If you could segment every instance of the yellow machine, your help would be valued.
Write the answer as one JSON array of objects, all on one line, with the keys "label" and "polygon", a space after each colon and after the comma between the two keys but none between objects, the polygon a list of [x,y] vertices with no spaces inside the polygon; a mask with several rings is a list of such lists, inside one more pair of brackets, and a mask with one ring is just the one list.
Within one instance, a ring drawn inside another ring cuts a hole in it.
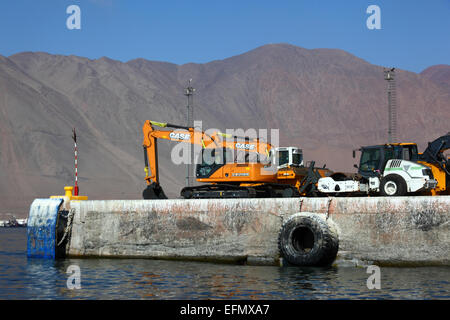
[{"label": "yellow machine", "polygon": [[419,163],[423,164],[430,168],[431,168],[432,174],[437,183],[436,187],[430,190],[430,195],[450,195],[450,161],[449,157],[445,155],[446,151],[450,150],[450,132],[445,135],[440,137],[432,142],[429,142],[428,146],[422,154],[419,154]]},{"label": "yellow machine", "polygon": [[[180,195],[185,198],[236,198],[259,197],[289,197],[307,194],[312,194],[316,191],[315,184],[320,177],[330,174],[330,170],[323,168],[314,168],[314,164],[309,168],[303,167],[303,157],[301,149],[294,147],[274,148],[269,144],[259,139],[251,139],[244,137],[232,136],[218,132],[209,135],[202,131],[193,128],[147,120],[144,124],[143,129],[144,140],[143,141],[147,187],[143,193],[144,199],[167,199],[160,185],[158,169],[157,139],[165,139],[170,141],[186,143],[201,146],[200,160],[196,166],[196,181],[207,184],[183,188]],[[173,129],[170,130],[155,130],[154,126]],[[238,154],[243,154],[242,162],[238,158]]]},{"label": "yellow machine", "polygon": [[[355,165],[358,169],[358,173],[352,177],[344,174],[335,173],[329,177],[321,178],[318,183],[318,188],[321,193],[332,195],[361,195],[368,194],[388,196],[401,196],[411,194],[419,194],[430,195],[449,194],[450,175],[449,170],[450,163],[443,153],[450,148],[450,135],[447,134],[430,143],[424,153],[420,154],[417,150],[417,143],[395,143],[361,147],[361,154],[359,167]],[[355,157],[355,149],[352,156]]]}]

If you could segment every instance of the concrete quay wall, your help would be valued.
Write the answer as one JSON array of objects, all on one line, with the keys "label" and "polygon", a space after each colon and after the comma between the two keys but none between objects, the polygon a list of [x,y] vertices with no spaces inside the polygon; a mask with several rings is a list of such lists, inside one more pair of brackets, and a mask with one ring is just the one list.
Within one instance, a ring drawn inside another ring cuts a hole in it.
[{"label": "concrete quay wall", "polygon": [[212,261],[253,264],[280,265],[280,253],[278,247],[278,238],[283,222],[291,215],[300,212],[318,213],[338,230],[339,250],[338,256],[386,265],[450,265],[450,196],[431,197],[297,198],[238,199],[106,200],[71,201],[66,206],[74,209],[72,230],[67,250],[68,257],[131,257]]}]

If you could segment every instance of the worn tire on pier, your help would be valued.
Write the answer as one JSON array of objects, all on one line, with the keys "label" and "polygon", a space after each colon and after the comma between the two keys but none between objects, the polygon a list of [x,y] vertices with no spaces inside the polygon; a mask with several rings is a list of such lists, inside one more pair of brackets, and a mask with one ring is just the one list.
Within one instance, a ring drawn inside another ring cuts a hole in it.
[{"label": "worn tire on pier", "polygon": [[279,235],[278,243],[281,256],[292,264],[300,266],[328,266],[332,264],[337,255],[339,244],[337,232],[326,220],[319,215],[310,213],[298,213],[291,216],[282,226]]}]

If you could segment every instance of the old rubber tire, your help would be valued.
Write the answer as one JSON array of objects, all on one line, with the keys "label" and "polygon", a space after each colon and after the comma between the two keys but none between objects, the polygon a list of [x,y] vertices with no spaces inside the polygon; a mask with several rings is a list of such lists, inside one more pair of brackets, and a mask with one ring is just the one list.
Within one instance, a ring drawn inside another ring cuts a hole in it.
[{"label": "old rubber tire", "polygon": [[391,174],[386,176],[381,179],[380,188],[380,194],[383,196],[404,196],[407,192],[407,186],[405,180],[400,176],[395,174]]},{"label": "old rubber tire", "polygon": [[290,217],[282,226],[279,235],[278,243],[281,256],[291,264],[299,266],[330,266],[336,258],[339,246],[339,242],[337,232],[334,227],[328,224],[326,220],[317,214],[307,213],[299,213]]}]

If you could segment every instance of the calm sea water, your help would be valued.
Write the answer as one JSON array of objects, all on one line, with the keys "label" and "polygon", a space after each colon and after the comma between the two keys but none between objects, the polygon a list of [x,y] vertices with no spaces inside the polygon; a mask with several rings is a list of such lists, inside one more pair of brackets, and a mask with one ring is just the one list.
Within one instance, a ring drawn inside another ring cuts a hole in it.
[{"label": "calm sea water", "polygon": [[[368,275],[365,268],[347,267],[313,268],[229,265],[195,262],[163,261],[143,259],[67,259],[58,261],[34,259],[26,259],[26,228],[14,229],[0,228],[0,299],[277,299],[450,299],[450,267],[398,268],[381,268],[381,289],[368,289],[366,284]],[[78,265],[81,273],[81,289],[67,289],[67,280],[69,276],[66,272],[70,265]]]}]

